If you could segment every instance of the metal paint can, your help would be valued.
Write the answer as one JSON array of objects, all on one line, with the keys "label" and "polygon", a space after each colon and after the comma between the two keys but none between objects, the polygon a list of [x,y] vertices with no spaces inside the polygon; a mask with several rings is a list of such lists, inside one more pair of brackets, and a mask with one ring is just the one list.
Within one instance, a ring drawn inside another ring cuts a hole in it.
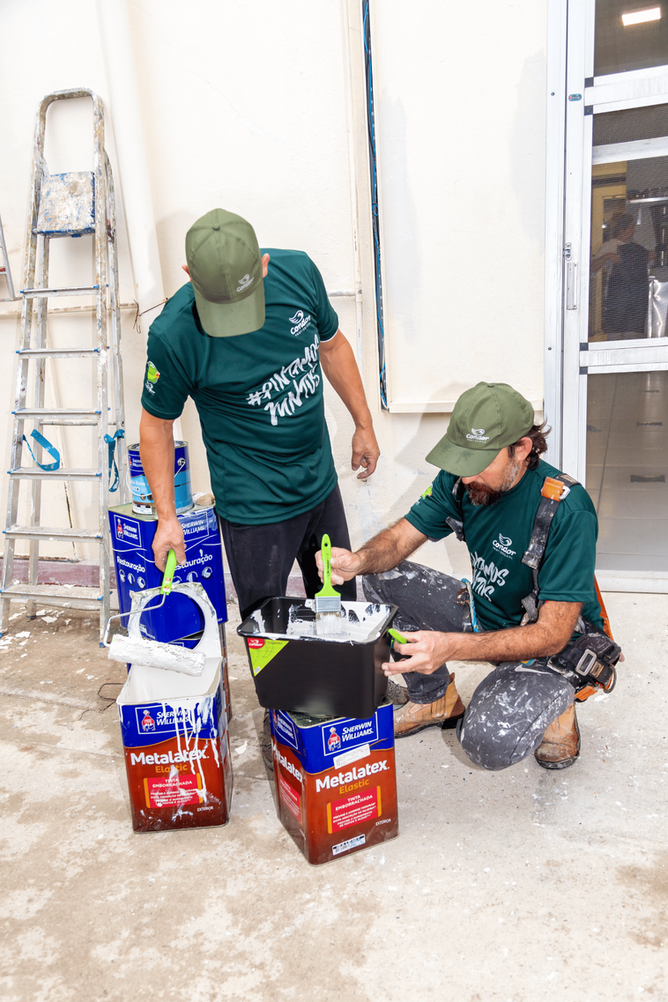
[{"label": "metal paint can", "polygon": [[[128,447],[128,476],[132,497],[132,511],[136,514],[151,515],[155,513],[153,500],[149,485],[142,467],[138,444]],[[175,506],[177,515],[187,512],[193,508],[193,504],[190,475],[188,444],[184,441],[175,441],[174,472]]]}]

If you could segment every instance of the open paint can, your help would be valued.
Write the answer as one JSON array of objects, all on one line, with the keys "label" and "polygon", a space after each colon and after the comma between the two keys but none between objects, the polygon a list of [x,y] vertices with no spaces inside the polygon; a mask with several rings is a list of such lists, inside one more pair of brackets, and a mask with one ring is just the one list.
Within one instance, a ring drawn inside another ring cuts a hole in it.
[{"label": "open paint can", "polygon": [[[132,511],[136,514],[150,515],[154,514],[154,506],[151,491],[142,466],[139,450],[139,444],[128,447],[128,466],[129,484],[132,495]],[[176,515],[182,514],[192,509],[193,505],[189,461],[188,444],[184,441],[175,441],[174,472],[174,480]]]}]

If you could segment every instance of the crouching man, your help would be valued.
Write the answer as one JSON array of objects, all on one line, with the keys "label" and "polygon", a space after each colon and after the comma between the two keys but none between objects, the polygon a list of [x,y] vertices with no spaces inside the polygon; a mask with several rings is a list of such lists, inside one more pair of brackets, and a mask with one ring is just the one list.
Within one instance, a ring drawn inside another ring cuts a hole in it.
[{"label": "crouching man", "polygon": [[[594,577],[597,520],[593,504],[583,487],[539,458],[546,449],[545,430],[535,424],[532,405],[507,383],[480,383],[459,397],[446,433],[426,459],[443,470],[405,516],[354,552],[332,549],[332,580],[337,585],[361,573],[367,599],[399,606],[393,625],[408,642],[394,645],[396,660],[382,665],[386,675],[404,674],[409,699],[395,711],[395,736],[402,737],[433,725],[456,726],[459,740],[472,761],[486,769],[501,770],[534,753],[538,764],[551,770],[569,767],[579,755],[580,739],[574,700],[613,686],[620,648],[606,635]],[[453,531],[467,543],[473,579],[461,581],[406,560],[426,539],[441,540]],[[452,659],[494,662],[495,666],[478,687],[465,711],[446,663]]]}]

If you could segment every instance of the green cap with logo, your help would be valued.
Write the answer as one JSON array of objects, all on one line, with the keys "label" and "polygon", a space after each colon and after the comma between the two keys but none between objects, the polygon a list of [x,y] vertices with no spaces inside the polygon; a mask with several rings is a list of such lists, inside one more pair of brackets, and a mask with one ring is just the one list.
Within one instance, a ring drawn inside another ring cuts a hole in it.
[{"label": "green cap with logo", "polygon": [[534,412],[532,404],[508,384],[480,382],[460,396],[456,403],[445,435],[426,457],[427,461],[457,476],[476,476],[489,465],[503,448],[516,442],[528,433],[534,423]]},{"label": "green cap with logo", "polygon": [[194,291],[197,309],[202,327],[207,334],[214,337],[224,337],[241,335],[260,329],[265,323],[265,305],[261,254],[253,227],[243,218],[233,213],[218,208],[209,212],[196,221],[186,234],[186,259]]}]

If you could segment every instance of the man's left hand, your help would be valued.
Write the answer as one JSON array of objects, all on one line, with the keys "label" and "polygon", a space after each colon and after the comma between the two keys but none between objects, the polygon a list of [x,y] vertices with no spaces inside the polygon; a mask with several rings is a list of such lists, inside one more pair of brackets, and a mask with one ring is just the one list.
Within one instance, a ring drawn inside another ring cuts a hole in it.
[{"label": "man's left hand", "polygon": [[356,470],[362,467],[356,479],[366,480],[375,471],[380,451],[373,428],[357,428],[352,438],[352,456],[351,469]]},{"label": "man's left hand", "polygon": [[424,674],[431,674],[449,660],[456,656],[453,649],[459,635],[432,631],[417,631],[405,634],[407,643],[403,644],[393,641],[393,649],[399,654],[408,658],[404,660],[384,663],[381,668],[387,676],[413,671]]}]

